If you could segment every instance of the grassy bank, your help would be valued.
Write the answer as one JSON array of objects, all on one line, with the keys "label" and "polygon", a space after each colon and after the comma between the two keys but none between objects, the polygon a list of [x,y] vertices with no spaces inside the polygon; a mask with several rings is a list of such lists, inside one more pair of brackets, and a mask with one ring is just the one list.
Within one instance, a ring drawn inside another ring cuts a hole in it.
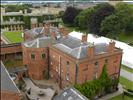
[{"label": "grassy bank", "polygon": [[133,69],[128,67],[124,65],[122,65],[121,68],[129,72],[133,73]]},{"label": "grassy bank", "polygon": [[120,82],[120,83],[128,89],[129,89],[133,90],[133,82],[129,80],[125,79],[127,78],[122,77],[121,76],[119,80]]}]

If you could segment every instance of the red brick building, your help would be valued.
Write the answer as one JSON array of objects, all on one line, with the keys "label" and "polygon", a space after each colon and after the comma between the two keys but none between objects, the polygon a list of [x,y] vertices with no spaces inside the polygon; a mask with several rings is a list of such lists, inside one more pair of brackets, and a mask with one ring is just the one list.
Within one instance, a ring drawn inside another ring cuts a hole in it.
[{"label": "red brick building", "polygon": [[102,69],[105,63],[107,66],[107,71],[110,77],[111,76],[113,78],[119,78],[121,60],[122,56],[122,50],[115,47],[115,43],[113,42],[108,43],[110,44],[103,44],[105,43],[94,45],[96,44],[89,44],[83,40],[87,39],[84,36],[81,41],[75,38],[73,38],[69,36],[68,36],[64,38],[63,37],[63,41],[57,44],[52,46],[49,51],[50,56],[50,75],[51,77],[59,82],[61,87],[69,86],[69,85],[77,83],[81,84],[82,83],[86,82],[86,81],[95,79],[99,77],[102,71]]},{"label": "red brick building", "polygon": [[5,61],[5,60],[14,59],[14,60],[18,59],[22,59],[22,48],[21,43],[13,43],[11,44],[5,44],[1,45],[0,58],[0,60]]},{"label": "red brick building", "polygon": [[56,31],[52,31],[50,35],[44,35],[44,37],[35,39],[36,40],[29,41],[24,43],[23,46],[23,61],[26,66],[27,64],[29,74],[31,78],[38,79],[43,79],[44,75],[46,75],[46,72],[50,74],[47,74],[53,79],[59,83],[60,87],[63,87],[78,83],[80,84],[86,82],[86,81],[95,79],[99,77],[102,71],[102,69],[105,63],[107,66],[107,71],[110,77],[114,78],[118,78],[120,73],[120,67],[122,56],[122,50],[118,48],[115,47],[115,42],[112,41],[108,44],[104,43],[96,44],[88,43],[87,40],[87,36],[83,35],[81,40],[80,40],[69,35],[63,36],[57,32]]},{"label": "red brick building", "polygon": [[1,100],[21,100],[20,94],[21,96],[20,92],[14,82],[11,78],[8,72],[4,66],[2,62],[1,63],[1,67],[0,65],[1,69],[1,91],[0,92],[1,96]]}]

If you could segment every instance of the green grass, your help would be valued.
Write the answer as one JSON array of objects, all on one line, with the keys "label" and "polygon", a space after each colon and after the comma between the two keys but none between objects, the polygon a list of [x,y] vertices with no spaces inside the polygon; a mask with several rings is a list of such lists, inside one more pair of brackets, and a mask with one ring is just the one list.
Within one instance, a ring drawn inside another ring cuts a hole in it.
[{"label": "green grass", "polygon": [[16,43],[24,41],[23,40],[22,36],[21,35],[22,32],[20,31],[16,31],[18,32],[5,32],[4,35],[11,43]]},{"label": "green grass", "polygon": [[133,43],[133,33],[128,34],[124,34],[122,32],[119,36],[118,40],[124,42],[129,43]]},{"label": "green grass", "polygon": [[68,29],[69,32],[75,31],[79,31],[83,33],[88,33],[88,30],[86,29],[81,29],[78,27],[72,26],[68,26],[70,25],[64,24],[62,21],[61,25]]},{"label": "green grass", "polygon": [[128,67],[124,65],[122,65],[121,68],[129,72],[133,73],[133,69]]},{"label": "green grass", "polygon": [[108,34],[105,36],[111,39],[112,38],[113,40],[114,37],[119,41],[127,43],[132,46],[133,46],[133,33],[130,33],[126,34],[122,33],[118,35]]},{"label": "green grass", "polygon": [[126,94],[123,98],[122,94],[119,95],[108,100],[133,100],[133,98],[129,96],[126,96]]},{"label": "green grass", "polygon": [[128,89],[129,89],[133,90],[133,82],[129,80],[125,79],[127,78],[121,77],[120,76],[119,82]]},{"label": "green grass", "polygon": [[[120,80],[119,80],[122,85],[124,86],[128,89],[129,89],[133,90],[133,82],[126,79],[127,78],[121,77],[120,76]],[[133,97],[125,95],[124,94],[124,98],[122,94],[119,95],[108,100],[133,100]]]}]

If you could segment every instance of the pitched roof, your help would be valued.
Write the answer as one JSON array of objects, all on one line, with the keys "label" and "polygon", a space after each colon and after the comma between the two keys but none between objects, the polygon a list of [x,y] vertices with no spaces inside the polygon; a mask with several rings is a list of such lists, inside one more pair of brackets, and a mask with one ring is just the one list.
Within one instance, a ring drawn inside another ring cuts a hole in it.
[{"label": "pitched roof", "polygon": [[68,88],[66,89],[58,95],[53,98],[53,100],[90,100],[88,99],[79,92],[79,91],[74,88]]},{"label": "pitched roof", "polygon": [[11,78],[8,72],[2,62],[1,63],[1,91],[5,91],[3,90],[8,91],[9,91],[17,93],[21,93],[20,92],[17,87],[13,80]]},{"label": "pitched roof", "polygon": [[[25,33],[31,36],[36,38],[41,37],[46,35],[42,33],[45,33],[45,28],[43,27],[37,27],[35,28],[34,28],[30,30],[25,30]],[[51,36],[51,33],[54,32],[55,32],[56,36],[61,35],[61,34],[58,28],[56,27],[50,26],[49,30],[49,34],[47,35]]]},{"label": "pitched roof", "polygon": [[46,37],[44,36],[45,37],[34,39],[36,40],[28,41],[23,43],[25,47],[39,48],[46,47],[49,45],[56,43],[56,41],[50,37]]},{"label": "pitched roof", "polygon": [[93,44],[88,42],[84,42],[84,43],[80,41],[80,39],[75,38],[71,36],[66,36],[66,37],[61,39],[60,42],[53,46],[56,48],[68,54],[69,54],[75,58],[78,59],[86,58],[88,56],[87,53],[88,52],[87,49],[93,45],[94,45],[94,53],[97,54],[105,52],[107,52],[107,44],[105,43]]}]

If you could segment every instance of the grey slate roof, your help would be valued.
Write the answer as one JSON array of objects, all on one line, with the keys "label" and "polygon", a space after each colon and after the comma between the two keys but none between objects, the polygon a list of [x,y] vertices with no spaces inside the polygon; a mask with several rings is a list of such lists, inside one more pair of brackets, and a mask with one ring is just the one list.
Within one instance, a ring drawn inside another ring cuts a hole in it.
[{"label": "grey slate roof", "polygon": [[107,52],[107,44],[105,43],[100,43],[95,45],[95,50],[94,48],[95,52],[94,50],[95,54],[97,54]]},{"label": "grey slate roof", "polygon": [[60,41],[61,42],[53,46],[56,48],[57,48],[66,53],[69,54],[77,59],[79,59],[87,57],[87,50],[88,46],[93,45],[90,43],[85,42],[87,43],[83,43],[78,39],[71,36],[67,36],[67,37],[61,39]]},{"label": "grey slate roof", "polygon": [[29,47],[36,48],[49,47],[47,46],[55,43],[56,43],[56,41],[50,37],[47,37],[43,36],[45,37],[34,39],[36,40],[28,41],[23,43],[25,47]]},{"label": "grey slate roof", "polygon": [[1,63],[1,91],[5,91],[3,90],[8,91],[9,91],[13,92],[18,93],[20,92],[11,78],[8,72],[2,62]]},{"label": "grey slate roof", "polygon": [[[69,54],[75,58],[78,59],[86,58],[88,56],[87,53],[88,52],[87,49],[93,45],[92,43],[88,43],[88,42],[83,43],[78,39],[71,36],[67,36],[67,37],[61,39],[60,41],[61,42],[53,46],[56,48],[68,54]],[[94,44],[95,49],[94,47],[94,53],[97,54],[107,52],[107,44],[105,43],[101,43],[97,44]]]},{"label": "grey slate roof", "polygon": [[[36,38],[45,36],[46,35],[42,33],[45,33],[45,28],[43,27],[37,27],[35,28],[34,28],[30,30],[25,30],[26,32],[25,33],[30,35],[31,36]],[[49,30],[49,34],[50,33],[54,31],[56,34],[56,36],[60,35],[62,33],[60,33],[58,28],[56,27],[54,27],[50,26]],[[48,35],[51,36],[51,34]]]},{"label": "grey slate roof", "polygon": [[34,37],[35,37],[40,34],[44,32],[44,28],[42,27],[36,27],[38,28],[34,28],[30,30],[26,30],[26,34],[28,34]]},{"label": "grey slate roof", "polygon": [[77,90],[74,88],[69,88],[67,89],[66,89],[58,95],[53,98],[53,100],[90,100],[88,99],[84,96]]},{"label": "grey slate roof", "polygon": [[[72,49],[73,49],[80,46],[81,45],[81,41],[78,39],[74,37],[67,35],[69,36],[67,36],[64,38],[62,38],[61,43],[67,46]],[[86,45],[85,43],[84,45]]]}]

